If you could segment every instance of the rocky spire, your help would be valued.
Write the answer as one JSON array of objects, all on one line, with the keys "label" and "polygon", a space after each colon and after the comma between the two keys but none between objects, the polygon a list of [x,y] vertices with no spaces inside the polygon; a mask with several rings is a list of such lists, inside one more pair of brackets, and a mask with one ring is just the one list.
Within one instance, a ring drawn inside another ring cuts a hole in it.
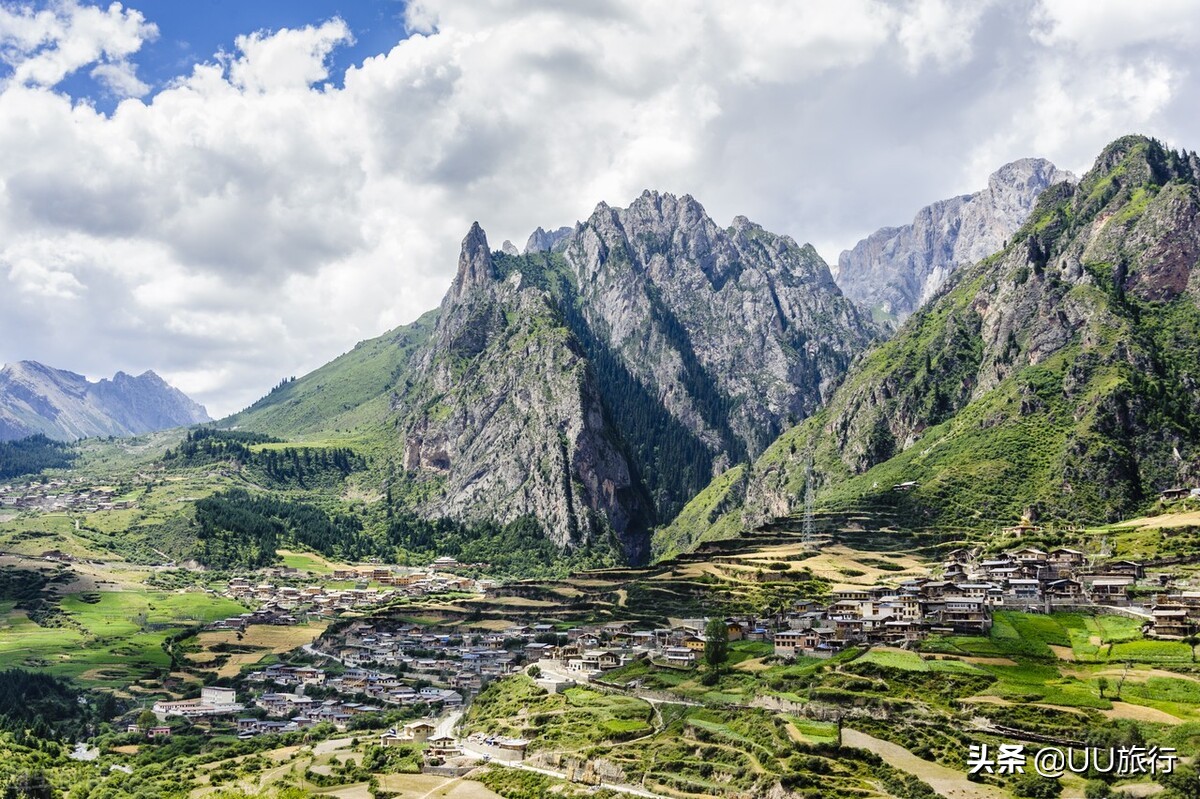
[{"label": "rocky spire", "polygon": [[478,222],[474,222],[463,241],[459,259],[457,273],[447,300],[457,301],[474,288],[495,280],[496,273],[486,235]]}]

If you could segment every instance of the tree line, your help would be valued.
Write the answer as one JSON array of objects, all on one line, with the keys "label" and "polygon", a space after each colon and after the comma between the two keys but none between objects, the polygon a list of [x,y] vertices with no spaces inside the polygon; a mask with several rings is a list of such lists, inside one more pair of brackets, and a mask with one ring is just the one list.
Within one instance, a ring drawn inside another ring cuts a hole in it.
[{"label": "tree line", "polygon": [[70,467],[76,456],[71,445],[60,441],[53,440],[41,433],[24,438],[11,441],[0,441],[0,479],[7,479],[23,475],[38,474],[46,469]]},{"label": "tree line", "polygon": [[235,462],[268,482],[281,486],[293,486],[304,488],[323,486],[343,479],[352,472],[365,468],[365,459],[348,448],[321,448],[299,447],[253,449],[255,445],[284,443],[279,439],[261,433],[200,428],[189,432],[179,446],[165,452],[164,463],[192,466],[216,463]]}]

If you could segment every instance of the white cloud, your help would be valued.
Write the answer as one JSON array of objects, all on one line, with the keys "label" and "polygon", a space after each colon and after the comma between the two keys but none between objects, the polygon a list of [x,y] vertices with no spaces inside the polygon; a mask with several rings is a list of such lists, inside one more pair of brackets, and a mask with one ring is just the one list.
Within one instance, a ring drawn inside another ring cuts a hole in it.
[{"label": "white cloud", "polygon": [[126,60],[99,64],[91,70],[90,76],[106,86],[111,93],[119,97],[140,97],[149,93],[151,87],[137,77],[135,67]]},{"label": "white cloud", "polygon": [[1157,0],[1152,3],[1140,3],[1123,0],[1040,0],[1032,18],[1034,38],[1048,46],[1070,46],[1089,52],[1106,51],[1138,45],[1159,45],[1166,42],[1192,47],[1200,30],[1200,5],[1190,0]]},{"label": "white cloud", "polygon": [[260,31],[237,37],[236,48],[244,55],[230,59],[228,70],[230,83],[239,88],[262,92],[289,89],[305,90],[328,77],[327,59],[336,46],[353,42],[353,36],[344,22],[336,18],[318,26],[310,26],[297,30],[284,29],[277,32]]},{"label": "white cloud", "polygon": [[[986,174],[1010,158],[1042,154],[1078,170],[1111,138],[1137,130],[1198,143],[1189,55],[1176,32],[1093,26],[1069,5],[953,4],[943,0],[815,2],[535,3],[434,0],[408,6],[406,23],[414,35],[341,75],[330,75],[330,55],[354,34],[337,18],[294,29],[243,32],[231,53],[216,54],[144,100],[133,57],[156,30],[136,9],[59,2],[40,12],[0,0],[0,58],[9,70],[0,91],[0,360],[33,357],[92,375],[155,368],[222,414],[246,405],[286,374],[302,374],[352,345],[436,306],[450,280],[459,243],[471,220],[480,219],[496,247],[506,237],[521,244],[532,227],[571,224],[603,200],[624,205],[646,187],[694,194],[722,224],[738,212],[817,247],[829,258],[879,225],[902,223],[930,200],[981,187]],[[107,115],[54,89],[64,76],[85,69],[124,100]]]},{"label": "white cloud", "polygon": [[1028,152],[1041,154],[1080,174],[1087,169],[1103,147],[1121,131],[1132,133],[1151,129],[1172,100],[1180,76],[1170,65],[1159,59],[1147,58],[1133,61],[1111,57],[1093,58],[1087,70],[1074,70],[1069,58],[1054,55],[1039,65],[1034,77],[1033,93],[1024,104],[1021,114],[975,145],[971,154],[969,170],[978,182],[998,165]]},{"label": "white cloud", "polygon": [[973,38],[981,17],[991,4],[990,0],[964,3],[947,0],[914,0],[908,7],[908,11],[899,24],[898,39],[904,49],[909,70],[917,71],[926,61],[931,61],[941,68],[957,65],[969,59],[972,53]]},{"label": "white cloud", "polygon": [[140,49],[145,41],[157,38],[157,28],[138,11],[124,8],[116,1],[106,8],[78,4],[75,0],[60,0],[47,9],[38,11],[28,6],[6,4],[0,7],[0,61],[11,68],[9,82],[21,85],[50,87],[57,84],[72,73],[86,66],[97,65],[92,74],[121,96],[141,96],[149,88],[136,78],[128,59]]}]

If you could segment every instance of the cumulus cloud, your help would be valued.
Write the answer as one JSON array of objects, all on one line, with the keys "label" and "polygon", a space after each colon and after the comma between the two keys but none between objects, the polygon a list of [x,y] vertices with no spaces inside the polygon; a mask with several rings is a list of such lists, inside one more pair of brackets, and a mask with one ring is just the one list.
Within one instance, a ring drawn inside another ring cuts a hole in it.
[{"label": "cumulus cloud", "polygon": [[27,5],[0,5],[0,62],[12,69],[8,81],[16,84],[48,87],[56,85],[69,75],[85,66],[96,65],[91,74],[121,96],[142,96],[150,88],[137,79],[128,58],[141,49],[144,42],[157,37],[157,26],[147,22],[142,14],[114,2],[106,8],[79,4],[76,0],[59,0],[49,8],[38,11]]},{"label": "cumulus cloud", "polygon": [[[472,220],[481,221],[495,244],[587,216],[598,201],[625,204],[646,187],[694,194],[721,223],[740,213],[816,246],[828,258],[878,226],[905,222],[926,202],[981,187],[988,173],[1011,158],[1040,154],[1080,171],[1107,140],[1136,129],[1195,147],[1200,137],[1191,111],[1197,98],[1187,45],[1198,15],[1181,3],[1176,25],[1095,23],[1082,5],[1056,1],[958,4],[939,0],[840,0],[836,2],[525,3],[514,0],[424,0],[406,7],[408,38],[335,76],[329,57],[356,33],[337,17],[290,29],[250,31],[155,91],[138,77],[135,58],[157,29],[137,8],[63,1],[37,7],[0,2],[0,359],[35,358],[93,375],[154,368],[221,414],[246,405],[285,375],[303,373],[365,339],[436,306],[452,275],[458,243]],[[107,114],[57,88],[65,77],[84,70],[123,101]]]}]

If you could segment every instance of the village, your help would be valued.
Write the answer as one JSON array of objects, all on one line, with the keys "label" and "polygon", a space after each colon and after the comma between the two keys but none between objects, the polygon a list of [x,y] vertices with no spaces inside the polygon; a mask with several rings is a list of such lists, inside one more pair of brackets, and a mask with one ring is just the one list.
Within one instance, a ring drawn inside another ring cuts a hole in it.
[{"label": "village", "polygon": [[117,488],[110,486],[92,486],[83,477],[70,480],[60,478],[16,484],[0,484],[0,508],[21,511],[57,512],[72,511],[89,513],[103,511],[128,509],[135,505],[131,500],[116,500]]},{"label": "village", "polygon": [[313,577],[295,568],[271,567],[262,576],[279,578],[279,583],[261,582],[245,577],[231,577],[223,590],[213,592],[253,607],[253,611],[213,622],[207,629],[243,630],[253,624],[293,625],[310,618],[336,618],[349,611],[375,608],[395,601],[451,592],[481,593],[495,584],[489,580],[478,580],[443,571],[460,566],[453,558],[441,558],[425,569],[382,566],[336,568],[328,577]]},{"label": "village", "polygon": [[[263,718],[241,718],[237,730],[243,736],[298,729],[328,720],[342,729],[356,716],[423,704],[431,708],[458,709],[492,681],[536,664],[539,680],[549,691],[602,677],[603,673],[643,659],[665,668],[690,669],[703,658],[709,618],[677,619],[667,626],[644,630],[625,622],[571,626],[545,621],[504,628],[426,625],[375,618],[352,621],[306,648],[304,655],[337,666],[332,672],[312,665],[275,664],[243,676],[250,705],[264,710]],[[1069,547],[1043,550],[1028,545],[993,556],[962,548],[948,553],[933,575],[891,584],[835,586],[826,601],[799,600],[786,612],[767,617],[731,616],[723,619],[729,641],[765,641],[777,658],[829,657],[851,646],[887,646],[912,648],[931,635],[987,635],[994,611],[1117,613],[1142,621],[1149,636],[1182,638],[1200,630],[1200,592],[1171,592],[1169,575],[1147,575],[1143,564],[1127,560],[1101,560]],[[396,597],[448,591],[483,591],[491,585],[437,570],[374,566],[338,569],[333,578],[356,581],[357,588],[338,590],[317,586],[299,587],[230,579],[227,595],[259,606],[252,612],[213,623],[210,629],[241,629],[255,623],[291,624],[303,616],[340,616],[344,611],[381,605]],[[160,716],[233,716],[246,709],[229,694],[203,694],[201,699],[155,705]],[[446,570],[457,565],[445,558],[437,566]],[[322,699],[305,695],[312,688],[321,689]]]}]

